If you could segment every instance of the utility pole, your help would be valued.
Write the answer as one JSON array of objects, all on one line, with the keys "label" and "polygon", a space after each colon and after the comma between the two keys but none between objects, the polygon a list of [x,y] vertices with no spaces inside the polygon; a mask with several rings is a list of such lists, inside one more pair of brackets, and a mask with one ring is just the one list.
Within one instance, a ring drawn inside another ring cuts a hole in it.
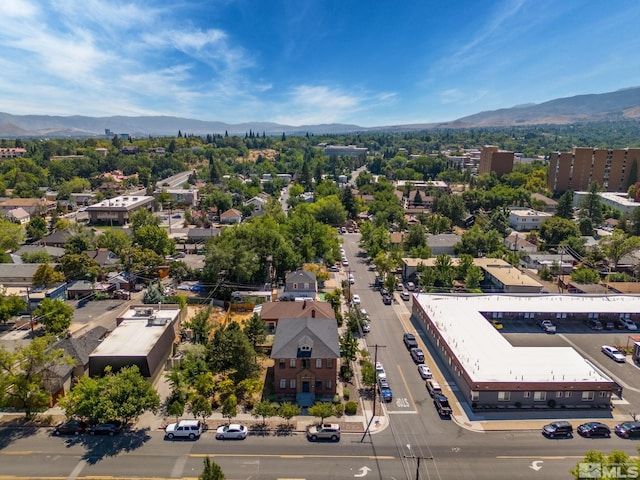
[{"label": "utility pole", "polygon": [[[420,464],[421,460],[433,460],[433,457],[425,457],[413,455],[405,455],[402,457],[407,458],[417,459],[416,460],[417,462],[416,467],[416,471],[415,480],[419,480]],[[411,451],[411,445],[407,444],[408,449]]]},{"label": "utility pole", "polygon": [[375,384],[373,387],[373,402],[372,417],[368,423],[360,442],[363,443],[364,439],[369,432],[370,426],[374,419],[376,415],[376,411],[377,395],[376,396],[378,385],[378,374],[376,370],[375,371],[375,366],[377,362],[378,348],[386,348],[386,345],[380,345],[376,344],[371,346],[374,348],[374,360],[373,367],[374,365]]}]

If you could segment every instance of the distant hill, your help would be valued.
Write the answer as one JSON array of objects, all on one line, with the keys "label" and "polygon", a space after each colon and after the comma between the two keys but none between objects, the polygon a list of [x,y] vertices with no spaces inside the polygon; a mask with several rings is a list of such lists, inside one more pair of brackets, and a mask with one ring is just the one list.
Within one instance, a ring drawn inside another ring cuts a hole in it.
[{"label": "distant hill", "polygon": [[367,128],[349,124],[329,124],[293,126],[267,122],[250,122],[238,124],[231,124],[215,121],[206,121],[168,116],[149,116],[129,117],[123,116],[101,117],[73,116],[15,115],[0,112],[0,137],[6,138],[19,137],[91,137],[104,135],[107,128],[114,134],[125,133],[135,136],[171,136],[179,133],[199,135],[216,134],[243,135],[251,131],[256,134],[277,135],[284,133],[288,135],[310,133],[319,135],[371,131],[395,131],[424,130],[434,128],[463,128],[489,126],[517,126],[543,124],[564,124],[601,121],[626,120],[640,120],[640,86],[608,93],[583,95],[552,100],[541,104],[530,104],[483,112],[461,118],[451,122],[392,125]]}]

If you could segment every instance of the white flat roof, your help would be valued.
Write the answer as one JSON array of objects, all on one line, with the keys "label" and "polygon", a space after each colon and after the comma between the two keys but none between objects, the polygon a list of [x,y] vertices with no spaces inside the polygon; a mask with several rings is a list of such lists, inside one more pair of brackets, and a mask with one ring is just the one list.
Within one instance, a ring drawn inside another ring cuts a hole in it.
[{"label": "white flat roof", "polygon": [[124,196],[120,196],[105,200],[104,200],[93,205],[87,207],[88,210],[92,210],[115,207],[130,207],[135,205],[144,203],[154,199],[155,198],[151,196],[139,195],[128,195]]},{"label": "white flat roof", "polygon": [[553,322],[556,313],[626,313],[637,312],[640,305],[640,297],[631,295],[605,296],[536,295],[532,296],[497,295],[475,295],[465,296],[418,294],[415,299],[423,308],[473,382],[606,382],[611,380],[588,362],[571,347],[516,347],[511,345],[480,312],[494,312],[549,313]]}]

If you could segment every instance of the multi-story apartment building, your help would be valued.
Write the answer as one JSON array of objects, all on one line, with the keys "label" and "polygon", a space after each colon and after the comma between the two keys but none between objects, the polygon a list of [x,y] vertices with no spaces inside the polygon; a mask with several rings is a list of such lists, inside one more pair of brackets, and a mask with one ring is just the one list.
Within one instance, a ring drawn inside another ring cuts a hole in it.
[{"label": "multi-story apartment building", "polygon": [[480,155],[480,160],[478,168],[478,174],[489,173],[493,171],[499,177],[505,174],[512,173],[515,156],[514,152],[501,150],[497,146],[489,145],[484,145]]},{"label": "multi-story apartment building", "polygon": [[550,155],[550,166],[548,178],[548,188],[555,194],[560,194],[567,190],[580,191],[587,191],[591,183],[596,182],[607,192],[626,192],[629,186],[635,183],[640,179],[638,174],[640,158],[640,148],[616,149],[575,148],[570,152],[555,152]]}]

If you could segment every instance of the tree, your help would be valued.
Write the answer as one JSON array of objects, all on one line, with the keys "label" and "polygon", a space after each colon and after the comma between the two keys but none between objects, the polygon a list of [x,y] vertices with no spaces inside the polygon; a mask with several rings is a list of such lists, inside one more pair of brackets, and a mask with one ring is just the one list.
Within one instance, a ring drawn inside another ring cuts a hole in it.
[{"label": "tree", "polygon": [[175,398],[168,398],[166,406],[166,413],[171,416],[175,416],[177,423],[179,418],[179,417],[183,415],[185,410],[185,406],[182,400]]},{"label": "tree", "polygon": [[249,320],[245,325],[243,331],[252,347],[256,349],[258,345],[262,345],[266,338],[266,324],[257,313],[254,313]]},{"label": "tree", "polygon": [[0,287],[0,323],[5,323],[13,316],[26,310],[27,306],[27,302],[23,298],[16,295],[5,295],[6,289]]},{"label": "tree", "polygon": [[301,410],[299,406],[295,404],[288,402],[284,402],[286,403],[281,404],[277,411],[277,415],[287,421],[287,424],[294,417],[300,414]]},{"label": "tree", "polygon": [[46,287],[52,284],[65,282],[64,274],[60,272],[56,272],[49,264],[42,264],[36,271],[32,279],[33,286],[38,287]]},{"label": "tree", "polygon": [[44,298],[33,312],[33,316],[37,321],[45,326],[45,330],[48,334],[57,335],[65,334],[68,330],[71,324],[73,317],[74,310],[72,306],[60,300],[54,300],[50,298]]},{"label": "tree", "polygon": [[[160,399],[154,388],[141,374],[137,366],[133,365],[122,369],[114,374],[109,366],[103,377],[92,377],[82,376],[74,388],[60,402],[67,416],[78,416],[98,423],[119,420],[126,424],[147,411],[156,412],[160,406]],[[172,407],[172,414],[178,411],[178,404]]]},{"label": "tree", "polygon": [[60,270],[64,275],[68,281],[79,280],[86,280],[95,281],[100,273],[100,268],[96,261],[88,256],[84,253],[79,254],[65,254],[60,260]]},{"label": "tree", "polygon": [[202,395],[194,395],[191,400],[189,405],[189,409],[195,419],[200,415],[205,421],[205,418],[211,415],[213,410],[211,403],[208,398]]},{"label": "tree", "polygon": [[574,196],[573,191],[569,190],[562,194],[558,200],[558,202],[554,216],[570,220],[573,218],[573,206]]},{"label": "tree", "polygon": [[263,400],[254,407],[251,415],[255,418],[261,417],[264,425],[266,422],[266,418],[271,417],[276,415],[278,410],[279,405],[268,400]]},{"label": "tree", "polygon": [[595,284],[599,283],[600,279],[600,275],[597,271],[586,267],[575,269],[571,274],[571,280],[578,283],[585,284]]},{"label": "tree", "polygon": [[601,225],[603,218],[603,209],[602,200],[599,194],[601,188],[597,182],[592,182],[590,185],[587,193],[580,203],[580,216],[588,218],[591,220],[593,225],[597,226]]},{"label": "tree", "polygon": [[503,236],[508,235],[511,230],[509,223],[509,215],[510,213],[508,207],[501,207],[495,209],[491,215],[489,219],[489,228],[496,230]]},{"label": "tree", "polygon": [[617,229],[612,232],[612,234],[603,238],[600,242],[600,249],[605,256],[613,265],[613,269],[616,269],[618,263],[622,257],[640,248],[640,237],[635,236],[627,237],[623,231]]},{"label": "tree", "polygon": [[225,480],[225,477],[220,466],[216,462],[212,461],[208,456],[204,460],[204,467],[203,472],[199,475],[198,480]]},{"label": "tree", "polygon": [[[570,473],[574,476],[575,479],[592,478],[612,479],[617,478],[636,478],[640,467],[640,462],[636,459],[632,459],[625,451],[615,450],[606,456],[602,451],[589,450],[585,453],[585,457],[575,467],[570,469]],[[591,470],[592,466],[599,467],[595,472]],[[614,470],[611,474],[607,473],[609,467]]]},{"label": "tree", "polygon": [[578,226],[570,220],[558,217],[552,217],[546,219],[541,223],[539,231],[539,238],[543,240],[547,248],[550,246],[554,247],[559,245],[571,237],[580,237],[580,232]]},{"label": "tree", "polygon": [[356,360],[359,348],[357,339],[352,335],[350,331],[347,331],[339,340],[341,350],[343,359],[347,362]]},{"label": "tree", "polygon": [[361,369],[362,381],[364,385],[370,388],[374,388],[376,384],[376,374],[374,366],[372,362],[366,360],[361,364]]},{"label": "tree", "polygon": [[65,354],[64,350],[52,348],[56,337],[48,336],[36,337],[28,344],[12,353],[0,345],[0,405],[24,410],[27,419],[31,419],[36,412],[43,411],[49,407],[51,400],[51,394],[45,384],[45,374],[60,364],[73,364],[73,359]]},{"label": "tree", "polygon": [[477,266],[473,265],[468,269],[464,280],[467,289],[472,290],[480,288],[480,284],[484,278],[484,275],[481,268]]},{"label": "tree", "polygon": [[459,255],[464,254],[468,254],[475,258],[486,255],[504,252],[506,248],[499,233],[495,230],[484,231],[480,226],[476,224],[467,231],[463,233],[460,243],[456,244],[454,248],[455,253]]},{"label": "tree", "polygon": [[107,230],[97,238],[97,246],[100,248],[105,248],[111,251],[117,255],[121,255],[122,251],[131,246],[131,239],[123,230]]},{"label": "tree", "polygon": [[24,242],[25,234],[22,225],[14,223],[8,220],[0,219],[0,251],[3,252],[16,250]]},{"label": "tree", "polygon": [[65,245],[65,252],[69,254],[81,254],[81,253],[95,248],[95,235],[93,231],[88,229],[85,227],[80,227],[77,233],[74,234],[69,237]]},{"label": "tree", "polygon": [[453,286],[453,281],[455,277],[456,272],[454,267],[450,256],[444,253],[437,256],[434,264],[434,268],[436,276],[437,281],[442,287],[449,288]]},{"label": "tree", "polygon": [[47,253],[46,251],[42,250],[43,251],[24,252],[20,257],[23,263],[33,263],[42,264],[52,262],[53,260],[52,256]]},{"label": "tree", "polygon": [[156,225],[143,225],[134,230],[133,238],[133,242],[143,249],[153,251],[163,257],[172,254],[175,250],[175,242],[169,238],[167,231]]},{"label": "tree", "polygon": [[223,417],[228,418],[230,422],[230,420],[237,415],[237,405],[238,403],[236,395],[231,394],[224,399],[222,406],[222,413]]},{"label": "tree", "polygon": [[39,216],[31,218],[31,219],[25,228],[28,242],[34,242],[46,236],[48,232],[48,228],[46,220]]},{"label": "tree", "polygon": [[320,423],[324,422],[325,418],[330,417],[335,415],[335,408],[333,404],[329,402],[315,402],[312,406],[308,408],[309,415],[320,418]]}]

